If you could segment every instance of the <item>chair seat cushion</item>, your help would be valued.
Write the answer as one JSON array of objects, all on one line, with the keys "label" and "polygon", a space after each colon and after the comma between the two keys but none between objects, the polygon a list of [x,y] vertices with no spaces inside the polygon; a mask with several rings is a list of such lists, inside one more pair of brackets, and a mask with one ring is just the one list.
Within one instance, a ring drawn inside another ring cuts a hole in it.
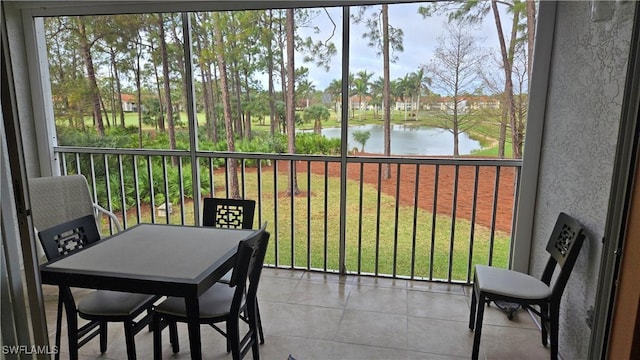
[{"label": "chair seat cushion", "polygon": [[[235,289],[235,288],[223,283],[216,283],[199,297],[200,319],[214,318],[227,315],[230,311]],[[159,313],[180,317],[186,317],[185,298],[177,297],[169,297],[153,310]]]},{"label": "chair seat cushion", "polygon": [[113,291],[103,290],[98,290],[87,295],[80,300],[78,304],[78,311],[82,314],[91,316],[110,317],[108,316],[118,317],[129,316],[138,312],[142,308],[148,306],[148,303],[154,300],[155,296],[151,295]]},{"label": "chair seat cushion", "polygon": [[538,279],[529,275],[519,272],[505,269],[482,265],[476,265],[476,286],[481,292],[504,296],[532,300],[548,298],[551,294],[551,289],[544,283]]}]

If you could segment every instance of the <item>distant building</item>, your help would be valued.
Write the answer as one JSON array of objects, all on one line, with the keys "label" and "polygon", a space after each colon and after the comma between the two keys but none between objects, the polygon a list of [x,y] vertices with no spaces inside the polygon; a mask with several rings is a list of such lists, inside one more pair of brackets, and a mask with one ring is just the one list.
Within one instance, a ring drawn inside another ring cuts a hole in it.
[{"label": "distant building", "polygon": [[403,111],[405,110],[409,111],[413,110],[418,107],[417,106],[415,103],[409,102],[404,102],[399,101],[395,102],[395,110],[399,111]]},{"label": "distant building", "polygon": [[123,111],[128,112],[134,112],[138,111],[137,97],[133,95],[129,94],[121,94],[121,99]]},{"label": "distant building", "polygon": [[[501,102],[498,97],[490,96],[472,96],[466,95],[458,98],[457,105],[458,111],[461,113],[466,113],[472,110],[497,110],[501,108]],[[445,112],[452,112],[454,107],[454,102],[453,97],[442,97],[434,104],[430,104],[432,108],[438,109]]]}]

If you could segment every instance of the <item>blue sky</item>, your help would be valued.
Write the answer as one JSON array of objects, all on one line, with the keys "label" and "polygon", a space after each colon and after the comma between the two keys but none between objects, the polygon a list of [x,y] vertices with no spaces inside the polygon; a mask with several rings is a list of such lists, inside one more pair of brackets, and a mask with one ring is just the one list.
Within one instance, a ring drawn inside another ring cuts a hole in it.
[{"label": "blue sky", "polygon": [[[444,25],[446,21],[446,16],[435,16],[425,19],[416,11],[421,4],[395,4],[389,6],[389,20],[391,25],[402,29],[404,33],[404,51],[398,54],[398,61],[389,67],[392,80],[418,70],[420,66],[428,63],[432,57],[433,51],[437,45],[438,37],[445,35]],[[377,50],[367,45],[368,40],[361,38],[364,31],[364,26],[352,22],[350,43],[350,72],[355,74],[363,70],[374,73],[372,80],[382,76],[382,57],[376,55]],[[296,57],[296,67],[304,66],[310,69],[309,79],[315,84],[317,90],[324,90],[332,80],[340,77],[341,70],[342,8],[329,8],[327,10],[338,27],[332,40],[338,49],[338,53],[332,61],[331,69],[328,73],[312,63],[304,63],[301,56]],[[483,23],[478,25],[474,33],[478,40],[480,46],[497,53],[499,48],[493,17],[489,15]],[[323,29],[320,34],[313,34],[310,29],[300,29],[301,33],[313,36],[315,40],[327,39],[332,29],[331,21],[323,11],[313,22]],[[353,7],[350,13],[355,14]]]}]

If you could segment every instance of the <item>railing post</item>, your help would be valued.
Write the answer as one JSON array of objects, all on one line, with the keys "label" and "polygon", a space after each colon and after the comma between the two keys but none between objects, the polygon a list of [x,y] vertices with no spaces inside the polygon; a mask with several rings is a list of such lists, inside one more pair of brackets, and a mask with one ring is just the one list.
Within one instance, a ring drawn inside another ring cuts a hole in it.
[{"label": "railing post", "polygon": [[[190,13],[182,12],[182,22],[184,42],[185,46],[183,46],[185,63],[185,72],[190,75],[185,78],[186,86],[187,105],[186,107],[189,124],[190,154],[191,168],[192,184],[200,184],[200,179],[199,162],[197,153],[198,149],[198,125],[196,116],[195,93],[195,86],[193,82],[192,46],[191,29],[191,22]],[[192,191],[194,214],[194,226],[200,226],[200,203],[201,193],[200,186],[193,186]],[[182,198],[185,195],[181,193]],[[180,181],[182,184],[182,177]]]},{"label": "railing post", "polygon": [[[339,272],[342,276],[347,273],[346,264],[346,201],[347,179],[347,165],[348,143],[348,106],[343,106],[348,103],[349,90],[347,81],[342,81],[342,88],[341,126],[341,159],[340,196],[340,219]],[[350,8],[346,5],[343,9],[343,24],[342,49],[349,49],[350,21]],[[342,79],[349,79],[349,51],[342,51]]]}]

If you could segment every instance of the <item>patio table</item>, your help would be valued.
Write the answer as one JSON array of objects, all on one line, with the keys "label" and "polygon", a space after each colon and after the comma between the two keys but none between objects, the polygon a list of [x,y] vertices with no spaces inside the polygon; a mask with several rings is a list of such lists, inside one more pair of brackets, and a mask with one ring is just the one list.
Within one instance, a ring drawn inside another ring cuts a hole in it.
[{"label": "patio table", "polygon": [[[190,226],[151,224],[139,224],[128,229],[90,245],[78,251],[56,260],[40,266],[41,279],[43,284],[60,285],[74,287],[111,290],[168,296],[181,297],[185,299],[191,355],[192,359],[201,359],[200,325],[198,321],[199,309],[198,297],[232,268],[239,242],[252,236],[254,230],[221,229]],[[160,358],[162,354],[154,354],[154,358]]]}]

